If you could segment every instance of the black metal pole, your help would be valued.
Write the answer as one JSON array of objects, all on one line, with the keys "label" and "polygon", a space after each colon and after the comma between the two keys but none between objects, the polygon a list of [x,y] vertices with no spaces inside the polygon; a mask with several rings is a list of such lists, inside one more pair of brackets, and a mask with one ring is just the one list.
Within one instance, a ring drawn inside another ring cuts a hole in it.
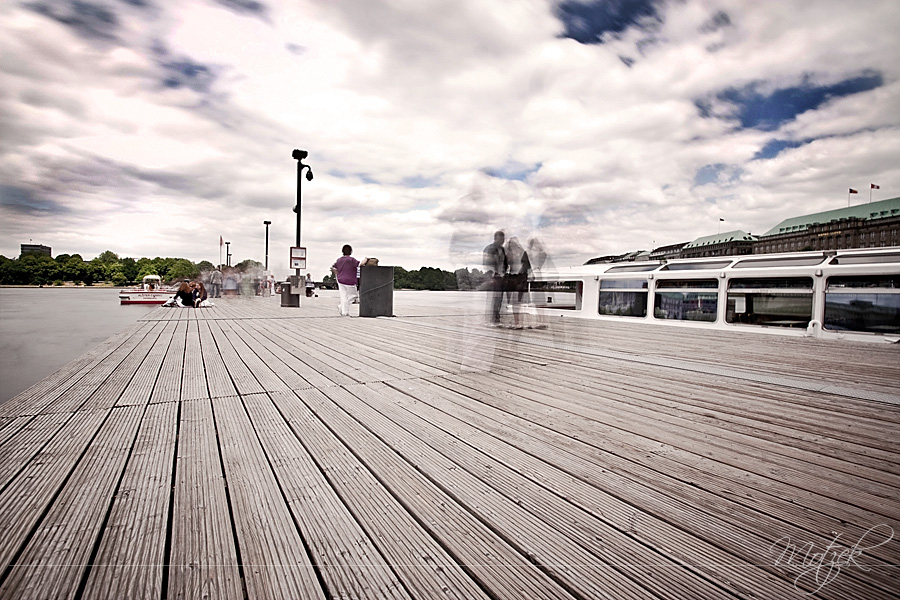
[{"label": "black metal pole", "polygon": [[266,227],[265,246],[265,269],[268,273],[268,265],[269,243],[269,226],[272,222],[267,220],[263,222]]},{"label": "black metal pole", "polygon": [[[298,158],[297,163],[297,193],[296,216],[296,246],[301,247],[301,187],[303,163]],[[295,274],[299,277],[301,274],[301,269],[297,268]]]},{"label": "black metal pole", "polygon": [[[295,211],[297,215],[296,238],[296,246],[301,247],[301,192],[302,172],[304,168],[309,169],[306,176],[308,181],[313,181],[313,173],[311,167],[302,163],[302,160],[308,157],[308,152],[304,150],[294,149],[291,156],[297,161],[297,203],[295,207]],[[296,269],[296,275],[300,277],[302,269]]]},{"label": "black metal pole", "polygon": [[231,257],[230,248],[230,242],[225,242],[226,246],[226,266],[230,266],[230,255]]}]

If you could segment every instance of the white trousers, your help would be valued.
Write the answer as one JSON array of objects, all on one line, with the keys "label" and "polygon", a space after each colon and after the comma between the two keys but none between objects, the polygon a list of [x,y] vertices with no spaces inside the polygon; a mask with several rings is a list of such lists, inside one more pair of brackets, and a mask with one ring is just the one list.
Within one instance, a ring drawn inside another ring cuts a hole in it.
[{"label": "white trousers", "polygon": [[354,285],[347,285],[339,283],[338,284],[340,295],[340,303],[339,308],[341,316],[349,316],[350,312],[350,304],[352,300],[358,298],[358,288]]}]

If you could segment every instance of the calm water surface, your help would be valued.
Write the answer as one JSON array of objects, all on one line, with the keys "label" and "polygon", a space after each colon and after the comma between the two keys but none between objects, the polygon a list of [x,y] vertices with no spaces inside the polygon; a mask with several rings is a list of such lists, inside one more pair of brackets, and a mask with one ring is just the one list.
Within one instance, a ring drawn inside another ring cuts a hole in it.
[{"label": "calm water surface", "polygon": [[107,339],[128,328],[158,306],[152,305],[119,305],[118,290],[109,288],[0,288],[0,403],[4,402],[46,377]]}]

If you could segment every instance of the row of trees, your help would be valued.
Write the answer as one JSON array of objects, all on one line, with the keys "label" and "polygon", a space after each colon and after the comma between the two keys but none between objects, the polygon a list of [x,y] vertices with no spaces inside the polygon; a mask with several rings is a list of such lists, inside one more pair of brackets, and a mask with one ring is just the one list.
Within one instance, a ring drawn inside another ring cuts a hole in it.
[{"label": "row of trees", "polygon": [[[92,260],[86,261],[78,254],[61,254],[55,257],[39,254],[25,254],[14,260],[0,255],[0,285],[60,285],[65,282],[89,285],[101,281],[122,285],[138,282],[146,275],[154,274],[169,282],[185,279],[194,279],[215,269],[215,265],[208,261],[196,263],[184,258],[122,258],[108,249]],[[426,267],[410,271],[400,267],[394,267],[394,284],[397,289],[432,290],[464,290],[479,289],[485,283],[486,275],[477,269],[460,269],[453,273],[436,268]],[[246,272],[262,271],[263,265],[257,261],[248,259],[234,266],[238,271]],[[324,276],[325,284],[333,282],[333,276]]]},{"label": "row of trees", "polygon": [[13,285],[52,285],[67,282],[89,285],[101,281],[111,282],[116,285],[124,285],[140,281],[145,275],[154,274],[158,275],[165,281],[196,278],[201,272],[214,270],[214,265],[208,261],[196,263],[184,258],[121,258],[112,251],[105,251],[93,260],[86,261],[78,254],[59,254],[55,258],[40,254],[25,254],[17,259],[10,259],[0,254],[0,284]]}]

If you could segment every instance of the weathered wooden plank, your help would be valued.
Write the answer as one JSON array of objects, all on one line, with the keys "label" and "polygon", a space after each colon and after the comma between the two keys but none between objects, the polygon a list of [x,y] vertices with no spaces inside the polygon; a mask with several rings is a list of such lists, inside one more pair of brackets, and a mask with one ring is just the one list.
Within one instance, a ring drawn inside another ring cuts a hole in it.
[{"label": "weathered wooden plank", "polygon": [[0,589],[0,597],[14,597],[19,599],[74,598],[105,518],[124,465],[131,450],[133,439],[142,415],[143,407],[123,407],[112,411],[74,470],[62,490],[11,568]]},{"label": "weathered wooden plank", "polygon": [[206,327],[194,321],[189,321],[186,333],[181,385],[180,392],[182,400],[191,400],[202,399],[210,397],[203,360],[201,338],[201,331],[207,331]]},{"label": "weathered wooden plank", "polygon": [[[562,435],[552,435],[542,427],[535,427],[536,420],[515,397],[496,393],[496,389],[481,384],[466,390],[463,397],[455,386],[443,391],[424,388],[415,382],[390,384],[399,388],[417,388],[414,395],[418,401],[432,404],[476,429],[465,434],[466,439],[477,440],[478,446],[494,455],[502,455],[504,448],[495,444],[488,435],[494,436],[534,456],[553,456],[556,467],[577,478],[575,482],[564,477],[558,480],[552,470],[533,465],[527,469],[536,480],[553,489],[566,489],[565,498],[579,498],[582,505],[608,518],[619,528],[630,528],[633,517],[630,507],[641,507],[654,517],[688,529],[695,538],[685,537],[671,534],[661,538],[651,534],[647,542],[656,547],[681,546],[680,552],[692,557],[688,564],[706,565],[703,555],[714,555],[707,549],[697,556],[698,537],[752,562],[768,554],[771,543],[789,534],[828,546],[827,531],[836,524],[850,536],[861,536],[868,527],[855,531],[842,523],[823,518],[821,512],[811,515],[813,526],[804,533],[790,525],[790,515],[784,522],[756,511],[753,501],[744,506],[733,505],[728,498],[704,497],[703,488],[695,484],[703,475],[701,470],[681,472],[663,467],[634,480],[635,467],[623,466],[648,449],[638,449],[625,453],[626,459],[618,463],[615,448],[595,453],[569,438],[571,429],[567,426]],[[603,497],[602,489],[626,501],[617,511],[615,503],[595,504]],[[550,428],[554,422],[550,413],[540,411],[540,421]],[[654,532],[661,528],[642,519],[645,526],[641,531]],[[679,475],[685,479],[666,484],[668,473]],[[830,591],[847,592],[844,580]],[[595,490],[580,490],[580,480],[594,486]],[[586,440],[604,439],[607,435],[594,432]],[[478,396],[479,404],[467,402],[466,396]],[[747,528],[741,531],[735,530],[734,524],[745,524]],[[781,496],[791,498],[792,490],[786,489]],[[497,404],[490,410],[491,399],[496,394]],[[773,564],[761,563],[772,571]],[[524,412],[526,419],[513,414]],[[877,548],[871,556],[880,556]]]},{"label": "weathered wooden plank", "polygon": [[[443,491],[431,483],[376,437],[335,405],[347,392],[341,388],[330,388],[324,391],[332,399],[328,399],[315,391],[299,392],[301,398],[323,423],[340,438],[391,493],[404,501],[405,507],[454,558],[457,563],[464,566],[473,578],[495,598],[569,598],[571,593],[545,572],[534,565],[528,557],[521,554]],[[312,420],[301,423],[295,420],[292,425],[302,439],[311,439],[317,432],[299,428],[300,424],[318,428],[323,425]],[[334,437],[330,434],[323,441],[333,443]]]},{"label": "weathered wooden plank", "polygon": [[243,600],[244,597],[224,478],[221,465],[212,410],[209,400],[183,401],[179,432],[171,529],[171,555],[168,576],[167,598],[174,599],[215,598],[223,600]]},{"label": "weathered wooden plank", "polygon": [[155,321],[153,325],[153,331],[158,334],[157,341],[144,359],[128,385],[123,391],[117,402],[117,406],[143,405],[149,402],[158,378],[161,367],[171,344],[176,324],[166,321]]},{"label": "weathered wooden plank", "polygon": [[[501,462],[489,459],[479,451],[460,443],[474,432],[452,416],[439,422],[447,430],[405,410],[403,406],[421,409],[416,401],[393,389],[376,386],[357,386],[348,390],[366,403],[342,402],[343,408],[369,428],[439,486],[493,528],[505,532],[508,540],[538,565],[542,565],[553,576],[588,597],[642,598],[647,596],[677,598],[693,593],[706,598],[727,597],[721,588],[723,581],[709,583],[688,565],[634,540],[624,533],[516,473]],[[506,458],[516,465],[515,449],[505,451],[499,443],[494,449],[494,456]],[[743,562],[729,555],[730,572],[748,570],[752,563]],[[498,489],[505,476],[507,488]],[[427,414],[440,418],[441,414],[434,411]],[[653,564],[653,569],[642,568],[646,564]]]},{"label": "weathered wooden plank", "polygon": [[70,419],[72,415],[68,413],[53,413],[48,415],[43,415],[22,417],[23,426],[15,431],[15,437],[7,439],[0,449],[0,490],[4,489],[21,469],[25,467],[33,458],[59,431]]},{"label": "weathered wooden plank", "polygon": [[162,593],[169,505],[172,486],[172,472],[177,429],[178,407],[176,403],[148,405],[119,485],[90,570],[82,598],[160,598]]},{"label": "weathered wooden plank", "polygon": [[326,598],[284,498],[241,401],[238,397],[215,399],[214,409],[222,456],[230,497],[236,534],[239,546],[245,584],[249,597],[291,600],[297,598]]},{"label": "weathered wooden plank", "polygon": [[237,389],[227,369],[214,337],[213,332],[210,328],[212,321],[208,320],[199,324],[199,330],[204,371],[206,375],[206,379],[209,397],[213,398],[237,395]]},{"label": "weathered wooden plank", "polygon": [[20,551],[67,479],[83,453],[106,418],[106,411],[74,414],[66,423],[62,431],[56,433],[49,442],[33,457],[0,494],[0,564],[9,565]]},{"label": "weathered wooden plank", "polygon": [[[312,456],[295,436],[275,406],[271,397],[283,403],[297,404],[297,397],[288,393],[245,397],[245,403],[284,496],[314,558],[327,590],[332,597],[349,598],[409,598],[404,582],[393,571],[386,557],[380,554],[365,530],[342,500]],[[437,598],[445,595],[441,590],[446,587],[442,582],[430,588],[430,597]],[[407,581],[406,586],[414,585],[413,581]]]},{"label": "weathered wooden plank", "polygon": [[187,323],[179,320],[172,331],[169,346],[162,360],[158,376],[152,390],[149,402],[154,403],[175,402],[180,399],[183,374],[183,370],[187,328]]}]

